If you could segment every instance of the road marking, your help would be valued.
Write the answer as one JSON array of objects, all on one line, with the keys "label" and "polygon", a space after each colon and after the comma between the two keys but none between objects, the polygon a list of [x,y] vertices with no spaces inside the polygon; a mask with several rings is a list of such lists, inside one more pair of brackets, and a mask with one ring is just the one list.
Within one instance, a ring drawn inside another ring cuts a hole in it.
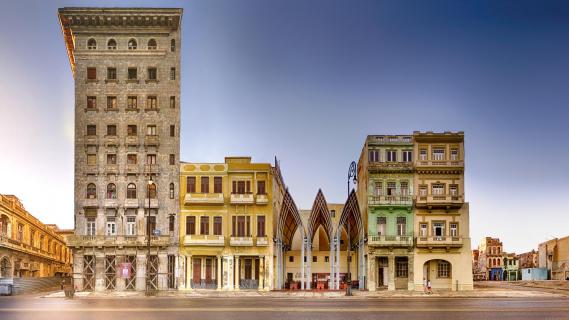
[{"label": "road marking", "polygon": [[569,307],[537,308],[514,308],[510,309],[490,308],[483,309],[479,308],[404,308],[359,308],[355,309],[341,308],[308,308],[286,307],[244,307],[240,308],[228,307],[219,307],[213,308],[209,307],[191,308],[185,308],[74,308],[70,309],[24,308],[0,308],[0,313],[3,312],[302,312],[355,313],[380,312],[406,312],[410,313],[417,312],[477,312],[475,313],[486,312],[502,313],[513,312],[569,312]]}]

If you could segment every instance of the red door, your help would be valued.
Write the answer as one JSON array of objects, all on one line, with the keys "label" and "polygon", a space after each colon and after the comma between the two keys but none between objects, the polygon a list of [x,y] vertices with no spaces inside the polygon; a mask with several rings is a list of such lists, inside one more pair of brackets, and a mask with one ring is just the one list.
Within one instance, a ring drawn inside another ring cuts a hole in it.
[{"label": "red door", "polygon": [[201,282],[201,259],[195,258],[193,264],[193,280],[194,284],[200,284]]},{"label": "red door", "polygon": [[206,283],[210,283],[212,278],[212,259],[206,259],[206,264],[205,275]]}]

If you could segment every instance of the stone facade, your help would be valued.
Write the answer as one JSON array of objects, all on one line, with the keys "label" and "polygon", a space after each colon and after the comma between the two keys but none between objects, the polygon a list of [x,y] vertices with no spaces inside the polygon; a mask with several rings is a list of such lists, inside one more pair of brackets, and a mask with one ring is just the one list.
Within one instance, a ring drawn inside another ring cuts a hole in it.
[{"label": "stone facade", "polygon": [[480,241],[478,248],[479,254],[478,264],[479,264],[480,271],[484,276],[484,280],[489,280],[494,281],[499,280],[503,280],[503,253],[504,255],[502,242],[498,238],[486,237]]},{"label": "stone facade", "polygon": [[569,280],[569,236],[561,238],[556,238],[539,244],[538,249],[538,258],[539,268],[547,268],[549,275],[549,279],[554,280]]},{"label": "stone facade", "polygon": [[[75,83],[75,236],[69,239],[74,251],[74,272],[75,286],[80,290],[159,290],[176,288],[178,279],[178,221],[180,98],[180,32],[182,9],[126,8],[61,8],[58,13]],[[119,266],[130,269],[127,278],[117,278],[116,270]]]},{"label": "stone facade", "polygon": [[45,225],[27,211],[17,197],[10,195],[0,195],[0,275],[1,283],[5,283],[16,277],[39,277],[70,276],[71,270],[72,252],[66,245],[64,237],[58,232],[58,228],[54,225]]}]

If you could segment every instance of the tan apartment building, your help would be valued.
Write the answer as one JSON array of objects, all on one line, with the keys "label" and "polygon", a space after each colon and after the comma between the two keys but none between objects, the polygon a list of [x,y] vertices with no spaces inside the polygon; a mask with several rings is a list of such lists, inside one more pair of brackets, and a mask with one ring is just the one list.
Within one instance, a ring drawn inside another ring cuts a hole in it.
[{"label": "tan apartment building", "polygon": [[183,9],[165,8],[81,8],[72,7],[59,9],[59,19],[75,85],[75,173],[74,194],[75,236],[69,239],[74,251],[74,285],[80,290],[163,290],[177,288],[178,246],[178,214],[179,166],[181,19]]},{"label": "tan apartment building", "polygon": [[58,233],[57,226],[44,224],[27,211],[17,197],[12,195],[0,195],[0,279],[7,280],[20,277],[42,277],[69,276],[71,272],[72,252],[66,245],[64,237]]},{"label": "tan apartment building", "polygon": [[503,272],[504,268],[503,261],[503,245],[499,238],[485,237],[480,241],[478,246],[479,256],[478,262],[480,271],[484,275],[484,280],[499,281],[504,279]]},{"label": "tan apartment building", "polygon": [[569,236],[561,238],[556,238],[539,244],[538,249],[538,258],[539,268],[547,268],[549,275],[549,279],[554,280],[569,280]]},{"label": "tan apartment building", "polygon": [[465,153],[463,132],[450,132],[438,133],[417,131],[413,133],[414,145],[414,189],[416,193],[416,199],[414,205],[414,231],[416,238],[414,253],[414,290],[422,290],[423,284],[423,279],[430,280],[434,289],[469,290],[473,289],[471,240],[469,234],[469,211],[468,204],[465,200],[464,181],[464,166]]}]

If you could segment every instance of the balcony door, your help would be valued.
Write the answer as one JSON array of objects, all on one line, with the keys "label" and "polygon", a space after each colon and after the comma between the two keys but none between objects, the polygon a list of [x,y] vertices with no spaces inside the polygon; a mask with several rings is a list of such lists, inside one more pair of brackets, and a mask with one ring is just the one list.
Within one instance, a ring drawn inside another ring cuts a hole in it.
[{"label": "balcony door", "polygon": [[195,258],[193,261],[193,281],[195,285],[199,285],[201,282],[201,258]]}]

